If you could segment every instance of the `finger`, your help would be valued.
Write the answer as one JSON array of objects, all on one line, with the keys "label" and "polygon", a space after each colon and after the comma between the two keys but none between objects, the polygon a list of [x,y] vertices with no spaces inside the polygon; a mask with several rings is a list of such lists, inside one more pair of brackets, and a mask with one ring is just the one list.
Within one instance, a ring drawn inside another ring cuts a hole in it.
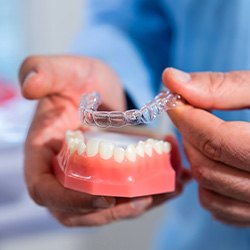
[{"label": "finger", "polygon": [[53,211],[53,215],[64,225],[73,227],[80,226],[98,226],[108,224],[119,220],[132,218],[140,216],[149,207],[152,202],[152,196],[137,198],[129,199],[120,199],[123,201],[119,203],[119,197],[118,200],[118,204],[111,208],[99,210],[85,214],[72,214],[63,212]]},{"label": "finger", "polygon": [[30,99],[37,99],[54,94],[61,95],[68,97],[78,105],[79,99],[83,92],[91,92],[96,91],[102,94],[102,98],[106,108],[120,110],[124,110],[125,106],[125,98],[120,81],[113,71],[110,68],[99,61],[91,58],[71,56],[34,56],[26,59],[20,68],[19,77],[22,92],[24,97]]},{"label": "finger", "polygon": [[158,206],[180,194],[182,191],[182,184],[179,180],[175,192],[171,193],[161,194],[152,196],[135,198],[132,199],[128,198],[116,198],[116,204],[114,207],[107,209],[87,212],[83,214],[79,214],[60,211],[55,210],[51,210],[51,213],[64,225],[72,227],[75,226],[96,226],[108,224],[112,222],[117,221],[123,219],[133,218],[139,216],[148,209]]},{"label": "finger", "polygon": [[163,73],[163,81],[166,87],[171,90],[181,95],[185,100],[192,105],[200,108],[209,109],[237,109],[246,107],[250,107],[250,90],[249,92],[250,85],[249,81],[250,75],[250,71],[235,71],[227,73],[216,73],[210,72],[194,73],[188,74],[179,70],[171,68],[167,68]]},{"label": "finger", "polygon": [[239,170],[218,162],[211,160],[203,155],[184,139],[184,144],[185,152],[190,163],[193,176],[198,182],[201,187],[211,190],[225,196],[241,201],[250,203],[250,193],[249,184],[250,174],[246,172]]},{"label": "finger", "polygon": [[34,56],[26,59],[23,63],[20,69],[19,76],[20,82],[22,89],[23,95],[27,98],[33,99],[37,99],[48,95],[55,94],[59,94],[63,92],[67,89],[71,91],[74,89],[76,94],[82,87],[82,84],[85,79],[91,81],[87,84],[92,84],[91,74],[93,62],[89,59],[83,59],[79,57],[78,58],[67,56],[64,57],[60,56]]},{"label": "finger", "polygon": [[250,226],[250,222],[248,221],[241,221],[234,219],[231,217],[225,216],[221,214],[213,214],[213,217],[217,220],[223,223],[231,226],[242,227],[248,227]]},{"label": "finger", "polygon": [[236,222],[241,223],[246,223],[250,224],[250,204],[236,200],[223,196],[219,194],[203,188],[199,186],[199,195],[200,201],[203,207],[211,212],[216,216],[219,217]]},{"label": "finger", "polygon": [[176,172],[176,174],[178,177],[181,173],[182,165],[182,160],[181,155],[179,149],[178,143],[175,137],[171,135],[168,135],[163,139],[167,141],[171,144],[171,164]]},{"label": "finger", "polygon": [[250,124],[245,122],[226,122],[203,110],[195,108],[189,105],[185,105],[174,110],[168,112],[171,119],[182,135],[184,137],[198,150],[209,158],[243,170],[250,171]]},{"label": "finger", "polygon": [[182,163],[182,159],[177,139],[172,135],[168,135],[163,139],[167,141],[171,144],[171,164],[176,172],[176,176],[185,183],[189,181],[192,178],[189,170],[184,168],[183,167]]},{"label": "finger", "polygon": [[95,209],[100,208],[104,208],[109,207],[114,205],[116,199],[109,197],[103,197],[93,196],[63,188],[63,187],[56,179],[51,170],[51,166],[53,157],[55,157],[55,153],[51,150],[48,149],[51,147],[42,147],[34,146],[28,148],[29,152],[26,152],[25,163],[25,175],[28,188],[30,194],[34,201],[40,205],[59,210],[71,212],[84,212]]},{"label": "finger", "polygon": [[163,204],[172,199],[178,196],[182,193],[183,189],[183,181],[177,178],[176,183],[175,191],[170,193],[165,193],[151,196],[153,197],[153,201],[150,207],[151,208],[153,208]]}]

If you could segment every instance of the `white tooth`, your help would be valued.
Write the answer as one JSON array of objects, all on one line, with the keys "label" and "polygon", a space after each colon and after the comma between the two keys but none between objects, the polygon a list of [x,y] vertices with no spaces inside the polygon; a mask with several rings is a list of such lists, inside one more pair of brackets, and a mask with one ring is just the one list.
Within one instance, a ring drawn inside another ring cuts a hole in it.
[{"label": "white tooth", "polygon": [[119,147],[115,147],[114,150],[114,159],[115,161],[120,163],[121,162],[124,160],[125,154],[125,150],[123,148]]},{"label": "white tooth", "polygon": [[72,139],[74,134],[71,130],[67,130],[69,131],[66,131],[65,135],[65,139],[67,143],[68,144],[69,144],[71,137]]},{"label": "white tooth", "polygon": [[153,145],[155,146],[153,146],[155,150],[158,154],[162,154],[163,150],[163,141],[158,141]]},{"label": "white tooth", "polygon": [[147,139],[145,143],[151,144],[153,146],[155,144],[155,140],[151,138]]},{"label": "white tooth", "polygon": [[128,160],[134,162],[136,161],[136,149],[134,145],[132,144],[130,144],[127,148],[125,154]]},{"label": "white tooth", "polygon": [[84,140],[84,138],[83,133],[79,130],[77,130],[74,134],[75,139],[76,138],[80,138],[78,139]]},{"label": "white tooth", "polygon": [[142,141],[140,141],[136,144],[139,145],[140,145],[144,147],[145,143]]},{"label": "white tooth", "polygon": [[78,138],[74,138],[75,147],[77,148],[80,143],[82,140]]},{"label": "white tooth", "polygon": [[77,151],[79,155],[83,154],[85,152],[86,146],[84,142],[82,141],[80,141],[79,145],[78,143],[78,147]]},{"label": "white tooth", "polygon": [[70,151],[71,154],[74,153],[74,152],[76,149],[75,139],[73,138],[69,138],[68,143],[68,147]]},{"label": "white tooth", "polygon": [[115,145],[109,142],[102,142],[104,141],[100,142],[99,147],[99,151],[101,158],[102,158],[106,160],[111,158],[113,154],[114,146]]},{"label": "white tooth", "polygon": [[144,157],[144,143],[143,142],[141,143],[139,142],[136,147],[136,152],[139,156]]},{"label": "white tooth", "polygon": [[92,157],[96,155],[98,153],[99,141],[95,139],[89,139],[88,143],[87,141],[86,149],[86,153],[88,157]]},{"label": "white tooth", "polygon": [[144,147],[145,152],[147,155],[151,157],[152,155],[152,145],[150,143],[146,143]]},{"label": "white tooth", "polygon": [[171,150],[171,144],[167,142],[164,142],[163,145],[163,152],[165,153],[169,153]]}]

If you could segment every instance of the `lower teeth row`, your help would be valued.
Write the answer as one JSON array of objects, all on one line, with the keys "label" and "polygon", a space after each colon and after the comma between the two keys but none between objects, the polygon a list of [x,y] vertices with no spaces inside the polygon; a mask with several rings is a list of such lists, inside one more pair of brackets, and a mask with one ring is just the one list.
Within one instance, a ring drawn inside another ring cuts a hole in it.
[{"label": "lower teeth row", "polygon": [[70,131],[66,135],[66,140],[68,148],[72,155],[75,151],[80,155],[85,154],[89,157],[95,157],[99,152],[100,158],[107,160],[113,157],[116,162],[122,162],[125,158],[132,162],[136,161],[137,156],[144,157],[144,155],[151,157],[154,149],[154,151],[159,154],[165,153],[169,153],[171,149],[171,145],[167,142],[161,141],[159,140],[149,139],[145,141],[139,141],[136,145],[132,144],[128,145],[126,149],[116,146],[112,143],[108,141],[102,141],[95,139],[89,139],[85,145],[83,134],[79,131],[74,132]]}]

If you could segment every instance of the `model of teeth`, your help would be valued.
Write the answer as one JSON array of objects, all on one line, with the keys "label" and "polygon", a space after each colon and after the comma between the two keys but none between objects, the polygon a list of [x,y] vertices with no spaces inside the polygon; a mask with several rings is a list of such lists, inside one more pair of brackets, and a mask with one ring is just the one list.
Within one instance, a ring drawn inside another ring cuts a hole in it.
[{"label": "model of teeth", "polygon": [[67,131],[65,138],[67,146],[71,154],[77,152],[78,155],[84,155],[84,154],[88,157],[93,157],[99,154],[102,159],[107,160],[113,158],[116,162],[121,163],[126,159],[132,162],[136,161],[137,157],[145,157],[145,155],[152,157],[154,150],[157,154],[161,154],[165,153],[168,154],[171,150],[171,145],[167,142],[160,140],[148,139],[145,141],[140,141],[136,144],[130,144],[125,148],[116,145],[109,141],[100,140],[95,138],[86,139],[81,131]]}]

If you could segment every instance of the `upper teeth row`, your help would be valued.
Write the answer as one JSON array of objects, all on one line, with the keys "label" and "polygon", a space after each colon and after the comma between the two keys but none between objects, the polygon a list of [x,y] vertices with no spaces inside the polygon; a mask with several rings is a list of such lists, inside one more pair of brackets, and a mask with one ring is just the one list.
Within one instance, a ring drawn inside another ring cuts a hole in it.
[{"label": "upper teeth row", "polygon": [[112,143],[108,141],[102,141],[95,139],[89,139],[86,145],[85,143],[83,135],[81,131],[71,132],[73,131],[66,131],[66,141],[71,154],[76,151],[80,155],[84,153],[89,157],[93,157],[99,153],[101,158],[108,160],[113,156],[116,162],[122,162],[126,158],[130,161],[135,162],[137,155],[144,157],[145,154],[151,157],[153,152],[153,148],[158,154],[169,153],[171,149],[171,145],[167,142],[161,141],[159,140],[149,139],[145,141],[139,141],[136,145],[132,144],[128,145],[126,149],[122,148],[123,147],[116,146]]}]

